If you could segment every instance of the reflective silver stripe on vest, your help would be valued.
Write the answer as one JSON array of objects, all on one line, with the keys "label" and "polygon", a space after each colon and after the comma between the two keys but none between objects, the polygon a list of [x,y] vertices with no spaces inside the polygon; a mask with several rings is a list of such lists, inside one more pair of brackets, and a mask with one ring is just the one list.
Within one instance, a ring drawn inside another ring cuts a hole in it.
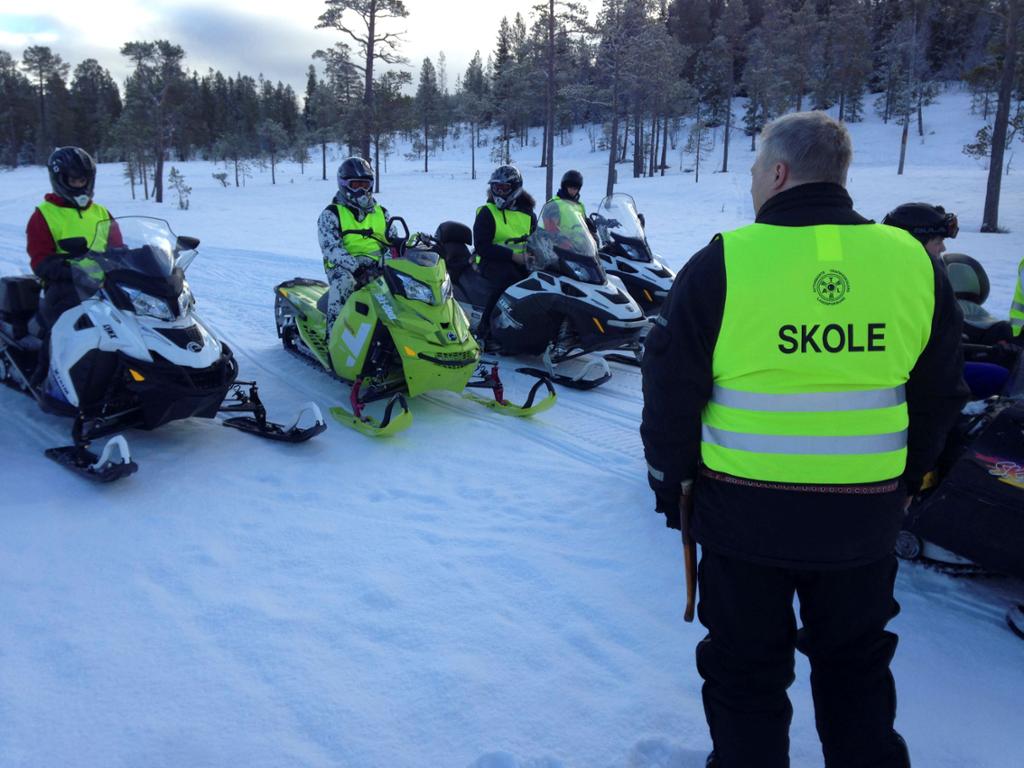
[{"label": "reflective silver stripe on vest", "polygon": [[711,402],[722,406],[751,411],[788,412],[838,412],[886,408],[902,405],[906,400],[904,386],[883,389],[852,391],[779,394],[757,393],[730,389],[716,384],[713,390]]},{"label": "reflective silver stripe on vest", "polygon": [[1024,303],[1014,301],[1011,306],[1011,312],[1016,311],[1024,313]]},{"label": "reflective silver stripe on vest", "polygon": [[1016,318],[1011,318],[1010,321],[1011,327],[1018,328],[1024,328],[1024,319]]},{"label": "reflective silver stripe on vest", "polygon": [[707,443],[725,448],[765,454],[824,455],[863,455],[903,450],[907,444],[907,429],[897,432],[874,435],[846,436],[770,435],[734,432],[702,425],[702,440]]}]

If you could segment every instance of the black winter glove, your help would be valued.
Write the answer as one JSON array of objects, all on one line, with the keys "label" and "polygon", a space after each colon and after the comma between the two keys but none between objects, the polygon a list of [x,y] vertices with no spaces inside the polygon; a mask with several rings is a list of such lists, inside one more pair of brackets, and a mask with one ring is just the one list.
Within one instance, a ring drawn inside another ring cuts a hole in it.
[{"label": "black winter glove", "polygon": [[381,275],[381,268],[377,263],[372,264],[365,264],[358,267],[353,274],[355,280],[358,286],[364,286]]},{"label": "black winter glove", "polygon": [[70,282],[72,278],[72,273],[70,264],[63,256],[57,255],[53,255],[48,257],[35,269],[38,276],[48,283],[52,283],[62,281]]},{"label": "black winter glove", "polygon": [[671,486],[667,486],[659,482],[648,473],[648,482],[655,494],[656,502],[656,511],[665,515],[667,527],[677,530],[681,530],[681,523],[679,507],[679,501],[681,493],[678,484]]}]

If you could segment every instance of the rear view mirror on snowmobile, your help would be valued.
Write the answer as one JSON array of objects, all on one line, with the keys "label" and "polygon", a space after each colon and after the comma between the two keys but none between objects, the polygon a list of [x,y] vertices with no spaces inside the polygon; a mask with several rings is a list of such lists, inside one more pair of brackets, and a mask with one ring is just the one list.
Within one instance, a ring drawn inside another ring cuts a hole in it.
[{"label": "rear view mirror on snowmobile", "polygon": [[408,240],[410,232],[408,226],[402,217],[393,217],[387,221],[387,239],[389,244],[400,249]]},{"label": "rear view mirror on snowmobile", "polygon": [[176,245],[176,265],[184,272],[192,262],[198,254],[197,248],[200,242],[198,238],[187,236],[177,236]]},{"label": "rear view mirror on snowmobile", "polygon": [[58,242],[58,246],[67,253],[75,256],[79,256],[85,253],[89,250],[89,245],[86,237],[74,237],[62,239]]},{"label": "rear view mirror on snowmobile", "polygon": [[200,243],[199,239],[194,237],[179,235],[177,238],[177,249],[180,251],[188,251],[195,250]]}]

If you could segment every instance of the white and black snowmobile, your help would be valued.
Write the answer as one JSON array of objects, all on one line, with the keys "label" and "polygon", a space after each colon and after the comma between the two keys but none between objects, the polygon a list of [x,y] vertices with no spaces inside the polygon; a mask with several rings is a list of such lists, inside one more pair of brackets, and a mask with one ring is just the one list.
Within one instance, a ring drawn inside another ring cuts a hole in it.
[{"label": "white and black snowmobile", "polygon": [[[1005,372],[997,392],[975,392],[975,399],[967,404],[934,471],[926,479],[926,487],[910,506],[897,542],[896,554],[905,559],[920,559],[952,575],[984,572],[1004,574],[1024,579],[1024,348],[1010,342],[1009,322],[991,316],[981,307],[988,295],[988,279],[979,262],[961,254],[948,254],[943,257],[948,276],[964,312],[964,350],[969,384],[987,386],[986,378],[977,376],[980,365]],[[1007,617],[1012,628],[1020,608],[1012,609]]]},{"label": "white and black snowmobile", "polygon": [[[541,355],[545,368],[519,368],[521,372],[548,377],[556,383],[572,388],[589,389],[608,381],[612,374],[604,356],[594,354],[576,374],[561,373],[559,365],[595,353],[616,352],[606,358],[630,364],[639,364],[649,321],[619,279],[607,276],[597,256],[597,247],[577,209],[552,200],[541,209],[538,226],[526,243],[529,275],[505,289],[497,301],[489,319],[489,338],[498,344],[502,355]],[[454,281],[455,298],[462,306],[476,331],[495,289],[473,262],[469,249],[473,239],[469,228],[456,222],[444,222],[435,233]]]},{"label": "white and black snowmobile", "polygon": [[652,250],[646,238],[644,223],[632,196],[625,193],[615,193],[604,198],[590,217],[596,226],[599,240],[599,257],[607,274],[618,277],[645,314],[649,316],[657,315],[672,286],[675,275]]},{"label": "white and black snowmobile", "polygon": [[[183,273],[197,255],[198,239],[174,235],[165,221],[146,217],[128,217],[101,222],[91,248],[82,237],[62,240],[59,246],[74,257],[71,274],[82,302],[59,315],[46,342],[37,315],[41,284],[33,275],[0,279],[0,381],[33,397],[44,411],[74,417],[71,446],[48,449],[45,455],[89,479],[107,483],[137,471],[123,436],[111,437],[98,456],[89,449],[90,441],[128,428],[152,429],[170,421],[194,416],[212,418],[221,412],[251,414],[224,419],[223,424],[270,439],[291,442],[305,441],[326,428],[316,404],[307,404],[289,427],[269,422],[255,382],[237,381],[238,365],[229,347],[217,338],[195,312],[195,300]],[[312,426],[299,427],[304,416],[311,417]],[[45,375],[37,366],[48,365]]]}]

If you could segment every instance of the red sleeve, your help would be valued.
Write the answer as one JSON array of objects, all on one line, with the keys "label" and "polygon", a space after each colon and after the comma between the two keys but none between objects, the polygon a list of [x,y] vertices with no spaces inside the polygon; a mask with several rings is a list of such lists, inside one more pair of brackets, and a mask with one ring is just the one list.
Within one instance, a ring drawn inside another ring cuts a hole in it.
[{"label": "red sleeve", "polygon": [[108,237],[107,248],[118,248],[124,246],[123,238],[116,220],[115,221],[111,215],[111,222],[108,233]]},{"label": "red sleeve", "polygon": [[30,259],[31,268],[36,271],[39,265],[48,257],[56,253],[56,246],[48,226],[42,214],[36,209],[30,218],[26,229],[27,243],[26,249]]}]

